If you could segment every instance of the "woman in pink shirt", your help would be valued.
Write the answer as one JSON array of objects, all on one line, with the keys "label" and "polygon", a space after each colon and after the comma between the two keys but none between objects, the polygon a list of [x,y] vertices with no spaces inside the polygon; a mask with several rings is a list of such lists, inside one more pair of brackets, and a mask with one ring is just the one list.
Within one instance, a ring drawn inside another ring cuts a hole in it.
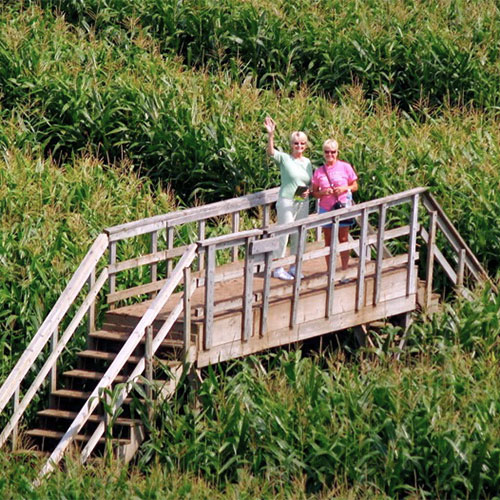
[{"label": "woman in pink shirt", "polygon": [[[338,142],[332,139],[327,139],[323,145],[323,152],[325,160],[325,164],[321,167],[315,170],[312,180],[312,192],[313,196],[319,199],[320,214],[334,209],[335,205],[340,208],[338,202],[345,205],[348,191],[352,192],[357,191],[358,187],[357,180],[358,178],[352,166],[348,163],[338,160]],[[345,242],[348,240],[349,228],[354,224],[354,220],[341,221],[339,225],[339,242]],[[331,223],[322,227],[325,240],[325,244],[329,247],[331,239]],[[349,258],[349,251],[341,252],[341,262],[343,270],[347,269]],[[326,255],[327,264],[329,259]]]}]

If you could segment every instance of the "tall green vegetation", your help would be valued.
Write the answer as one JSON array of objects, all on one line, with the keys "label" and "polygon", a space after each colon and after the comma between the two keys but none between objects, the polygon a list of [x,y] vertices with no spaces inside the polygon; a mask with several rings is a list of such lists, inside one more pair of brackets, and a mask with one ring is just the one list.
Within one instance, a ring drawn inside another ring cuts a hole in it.
[{"label": "tall green vegetation", "polygon": [[[360,177],[359,201],[427,184],[493,278],[498,275],[500,244],[499,9],[494,1],[324,1],[200,0],[185,2],[166,0],[11,0],[0,5],[0,344],[2,351],[2,379],[40,324],[94,238],[104,227],[175,209],[179,205],[228,198],[278,185],[278,171],[266,158],[263,118],[269,113],[278,121],[278,146],[287,149],[289,131],[303,128],[311,139],[310,157],[319,166],[322,140],[333,135],[340,142],[341,158],[353,163]],[[139,464],[126,478],[123,471],[72,468],[49,479],[38,492],[31,491],[32,467],[19,462],[2,466],[1,497],[104,496],[108,491],[148,498],[172,491],[194,498],[359,497],[446,497],[493,498],[498,490],[499,438],[497,428],[499,302],[485,295],[469,303],[458,303],[433,320],[413,327],[410,350],[399,365],[392,362],[383,342],[358,357],[345,357],[345,351],[306,359],[298,353],[278,353],[209,371],[201,389],[198,407],[184,385],[170,406],[161,407]]]}]

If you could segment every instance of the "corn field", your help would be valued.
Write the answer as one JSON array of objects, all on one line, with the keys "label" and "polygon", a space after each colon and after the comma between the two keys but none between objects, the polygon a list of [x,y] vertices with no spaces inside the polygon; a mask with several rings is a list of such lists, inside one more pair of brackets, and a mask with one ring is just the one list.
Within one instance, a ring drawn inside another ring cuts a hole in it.
[{"label": "corn field", "polygon": [[[5,377],[49,311],[96,235],[106,227],[200,203],[225,199],[277,186],[280,172],[266,159],[263,120],[268,113],[277,121],[277,147],[287,149],[289,132],[303,129],[311,139],[308,154],[315,166],[321,165],[321,145],[328,136],[338,139],[341,158],[355,167],[360,179],[359,202],[419,186],[429,186],[469,246],[497,282],[500,259],[500,9],[494,0],[377,1],[295,0],[270,2],[261,0],[7,0],[0,5],[0,315],[1,379]],[[209,369],[196,395],[183,383],[171,403],[157,408],[154,421],[145,419],[151,433],[136,464],[125,470],[113,463],[106,471],[69,463],[65,474],[55,473],[38,491],[31,488],[36,459],[11,460],[1,452],[0,492],[3,498],[101,498],[121,495],[155,498],[497,498],[500,474],[498,343],[500,308],[499,300],[479,291],[471,302],[453,302],[430,321],[414,321],[407,350],[396,364],[389,339],[397,333],[397,327],[373,334],[375,346],[354,352],[348,341],[313,354],[292,349]],[[137,398],[137,413],[145,412]]]}]

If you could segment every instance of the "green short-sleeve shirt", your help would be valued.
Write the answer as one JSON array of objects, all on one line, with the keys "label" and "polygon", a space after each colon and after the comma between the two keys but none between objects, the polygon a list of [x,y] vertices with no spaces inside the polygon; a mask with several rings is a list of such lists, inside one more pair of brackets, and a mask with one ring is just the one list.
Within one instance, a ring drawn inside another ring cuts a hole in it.
[{"label": "green short-sleeve shirt", "polygon": [[298,186],[309,186],[312,178],[312,165],[309,159],[304,157],[297,159],[286,153],[275,150],[271,158],[280,168],[281,180],[281,184],[279,193],[279,197],[289,199],[293,199],[296,190]]}]

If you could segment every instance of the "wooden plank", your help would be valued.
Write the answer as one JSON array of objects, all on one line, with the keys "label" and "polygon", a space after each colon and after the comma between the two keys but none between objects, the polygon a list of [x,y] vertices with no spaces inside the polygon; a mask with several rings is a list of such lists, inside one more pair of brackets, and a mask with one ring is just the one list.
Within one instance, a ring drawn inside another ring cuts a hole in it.
[{"label": "wooden plank", "polygon": [[374,292],[373,303],[376,305],[379,301],[380,295],[381,277],[382,263],[384,256],[384,252],[385,248],[384,244],[385,238],[385,226],[386,222],[387,206],[386,204],[381,204],[379,211],[379,222],[377,236],[377,255],[376,266],[375,279]]},{"label": "wooden plank", "polygon": [[154,264],[169,259],[175,258],[183,255],[189,245],[184,245],[182,246],[173,248],[169,250],[159,251],[152,254],[148,254],[124,261],[118,262],[109,266],[109,273],[113,274],[145,265]]},{"label": "wooden plank", "polygon": [[290,327],[292,328],[296,325],[297,319],[297,311],[299,302],[301,277],[302,269],[302,262],[304,251],[305,243],[305,239],[307,231],[304,225],[299,226],[298,233],[298,245],[296,258],[295,263],[296,274],[293,287],[293,292],[291,312],[290,319]]},{"label": "wooden plank", "polygon": [[[116,242],[109,242],[109,261],[108,259],[109,266],[113,266],[116,262],[117,251]],[[109,293],[110,295],[114,293],[115,293],[116,287],[116,279],[115,275],[109,275]]]},{"label": "wooden plank", "polygon": [[204,340],[203,345],[204,349],[210,349],[212,342],[214,311],[214,301],[215,269],[216,265],[215,261],[216,249],[215,245],[209,245],[206,250],[206,259],[207,261],[206,266],[205,287],[204,334]]},{"label": "wooden plank", "polygon": [[273,252],[277,250],[279,246],[279,238],[270,237],[258,240],[253,240],[250,247],[250,251],[252,255],[260,254],[269,252]]},{"label": "wooden plank", "polygon": [[248,195],[241,197],[192,208],[151,217],[111,227],[105,229],[105,233],[109,235],[110,241],[116,241],[148,233],[169,227],[219,216],[241,210],[246,210],[261,205],[272,203],[276,201],[278,196],[279,188],[273,188],[268,190]]},{"label": "wooden plank", "polygon": [[466,257],[466,250],[462,248],[459,253],[458,266],[457,275],[457,279],[456,283],[457,287],[462,288],[464,284],[465,259]]},{"label": "wooden plank", "polygon": [[[155,231],[150,234],[150,254],[153,254],[157,252],[158,248],[158,233],[159,232]],[[150,272],[151,282],[153,282],[157,281],[157,264],[153,262],[150,266]]]},{"label": "wooden plank", "polygon": [[[168,227],[167,230],[167,250],[171,251],[174,247],[174,228]],[[169,277],[172,272],[173,267],[173,263],[171,259],[167,257],[167,271],[166,276]]]},{"label": "wooden plank", "polygon": [[368,215],[368,211],[364,208],[361,218],[361,229],[359,241],[359,257],[357,282],[356,305],[356,311],[360,310],[365,304],[365,285],[366,263],[367,235]]},{"label": "wooden plank", "polygon": [[[236,212],[232,213],[232,232],[234,233],[238,233],[240,229],[240,214],[239,212]],[[238,260],[238,248],[239,247],[235,246],[232,249],[232,261],[235,262]]]},{"label": "wooden plank", "polygon": [[[13,397],[13,411],[15,415],[19,410],[20,389],[19,385],[18,385],[15,390]],[[18,442],[18,423],[17,420],[13,427],[12,432],[12,449],[13,451],[17,450]]]},{"label": "wooden plank", "polygon": [[[57,365],[55,362],[50,371],[50,392],[54,392],[57,388]],[[52,334],[51,343],[51,353],[53,354],[56,350],[58,342],[58,329],[56,328]]]},{"label": "wooden plank", "polygon": [[[87,334],[89,334],[94,331],[95,331],[96,327],[96,305],[95,300],[89,308],[87,316]],[[96,276],[96,272],[94,268],[89,275],[87,282],[89,291],[91,290],[95,284]]]},{"label": "wooden plank", "polygon": [[198,243],[201,247],[214,246],[218,249],[227,248],[235,244],[242,245],[246,243],[247,238],[252,237],[256,237],[261,236],[265,233],[260,229],[252,229],[250,230],[242,231],[236,234],[228,234],[200,241]]},{"label": "wooden plank", "polygon": [[[198,239],[199,241],[203,241],[205,240],[206,232],[206,227],[205,220],[202,220],[198,222]],[[198,259],[198,268],[197,266],[198,271],[202,271],[204,268],[204,256],[202,251],[203,249],[201,246],[200,249]]]},{"label": "wooden plank", "polygon": [[[145,378],[150,383],[146,385],[146,393],[150,401],[153,395],[152,387],[153,379],[153,350],[152,346],[153,334],[153,329],[152,325],[146,326],[145,333],[144,360],[145,360]],[[148,411],[149,416],[151,416]],[[148,409],[151,410],[151,408]]]},{"label": "wooden plank", "polygon": [[335,216],[330,237],[330,253],[328,259],[328,278],[327,285],[326,306],[325,317],[330,319],[333,313],[334,297],[334,283],[336,275],[337,248],[338,244],[339,222],[339,218]]},{"label": "wooden plank", "polygon": [[272,252],[265,253],[264,281],[262,296],[262,309],[260,321],[260,336],[264,336],[267,332],[267,319],[269,307],[270,292],[271,274]]},{"label": "wooden plank", "polygon": [[201,219],[207,219],[229,214],[238,211],[246,210],[255,207],[275,202],[278,196],[279,188],[273,188],[268,190],[248,195],[241,197],[214,203],[181,211],[176,218],[168,221],[169,226],[184,224],[197,221]]},{"label": "wooden plank", "polygon": [[263,210],[262,229],[263,229],[267,228],[270,224],[270,218],[271,206],[268,204],[264,205],[263,206]]},{"label": "wooden plank", "polygon": [[167,280],[165,279],[163,280],[159,280],[155,282],[137,286],[122,290],[120,290],[112,294],[108,294],[106,298],[108,304],[112,304],[125,299],[139,295],[145,294],[149,294],[155,292],[159,290],[163,287]]},{"label": "wooden plank", "polygon": [[244,280],[243,307],[243,318],[242,341],[247,342],[252,333],[253,313],[252,314],[253,291],[253,275],[254,257],[250,250],[252,242],[252,237],[247,239],[246,248],[245,269]]},{"label": "wooden plank", "polygon": [[414,194],[412,200],[412,205],[410,223],[409,245],[408,258],[408,269],[407,294],[415,293],[416,287],[416,275],[414,263],[415,263],[416,251],[416,243],[418,231],[418,216],[419,198],[419,194]]},{"label": "wooden plank", "polygon": [[427,245],[426,279],[425,288],[425,299],[424,301],[426,309],[430,307],[432,300],[433,270],[434,272],[434,256],[436,245],[437,212],[433,210],[430,214],[429,235]]},{"label": "wooden plank", "polygon": [[189,267],[184,269],[184,291],[183,295],[184,307],[183,330],[183,342],[184,346],[183,351],[183,358],[185,359],[189,349],[191,342],[191,323],[192,319],[191,314],[191,297],[193,293],[196,286],[196,282],[191,277],[191,271]]},{"label": "wooden plank", "polygon": [[35,361],[43,348],[49,340],[52,333],[58,326],[86,282],[90,273],[94,268],[108,247],[108,237],[104,234],[100,234],[97,238],[66,287],[37,332],[3,384],[0,390],[0,414],[14,393],[15,389],[19,384]]}]

